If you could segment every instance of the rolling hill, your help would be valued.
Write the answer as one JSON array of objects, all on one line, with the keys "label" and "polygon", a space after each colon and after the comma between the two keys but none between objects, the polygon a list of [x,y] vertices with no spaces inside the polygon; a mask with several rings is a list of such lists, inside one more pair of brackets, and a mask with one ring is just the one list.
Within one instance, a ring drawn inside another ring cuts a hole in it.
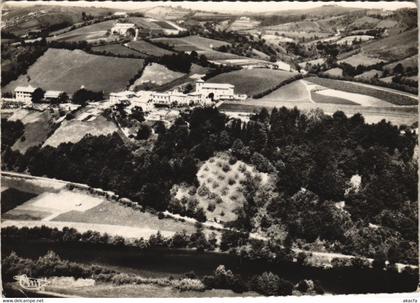
[{"label": "rolling hill", "polygon": [[13,91],[16,86],[29,84],[41,87],[45,90],[62,90],[70,94],[79,89],[82,85],[91,90],[98,91],[103,91],[106,93],[124,90],[128,85],[130,80],[143,68],[144,60],[140,59],[122,58],[111,57],[88,54],[80,50],[48,49],[28,70],[26,75],[22,75],[16,80],[8,84],[3,91]]}]

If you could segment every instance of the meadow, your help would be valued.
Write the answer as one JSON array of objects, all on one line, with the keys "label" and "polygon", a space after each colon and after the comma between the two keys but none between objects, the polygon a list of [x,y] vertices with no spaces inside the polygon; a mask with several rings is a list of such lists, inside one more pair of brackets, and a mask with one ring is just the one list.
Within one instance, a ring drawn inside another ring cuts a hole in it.
[{"label": "meadow", "polygon": [[215,83],[227,83],[235,85],[235,93],[242,94],[246,94],[249,96],[254,96],[265,92],[276,87],[284,81],[287,80],[296,75],[296,73],[277,70],[265,69],[254,69],[250,70],[244,69],[242,70],[234,71],[226,73],[220,74],[210,79],[206,82]]},{"label": "meadow", "polygon": [[97,46],[91,48],[91,52],[92,51],[96,53],[105,53],[114,55],[119,56],[132,56],[145,58],[147,56],[145,56],[139,52],[133,49],[120,44],[109,44],[105,45]]},{"label": "meadow", "polygon": [[132,49],[143,54],[147,56],[153,56],[160,57],[165,55],[169,55],[173,54],[173,52],[159,47],[152,44],[146,41],[142,40],[137,40],[139,41],[132,41],[127,44],[128,48]]},{"label": "meadow", "polygon": [[36,111],[23,110],[19,110],[13,115],[9,118],[13,121],[20,120],[25,126],[23,135],[16,141],[12,147],[12,150],[16,150],[22,153],[26,152],[30,147],[37,146],[41,145],[48,137],[52,129],[53,122],[57,118],[54,114],[47,111],[40,112]]},{"label": "meadow", "polygon": [[210,51],[215,48],[225,45],[229,45],[229,43],[223,41],[212,39],[202,37],[194,35],[196,36],[190,36],[179,38],[156,38],[152,40],[158,42],[163,43],[174,48],[177,51],[186,51],[186,52],[199,50],[206,51]]},{"label": "meadow", "polygon": [[285,85],[276,90],[269,94],[259,99],[259,101],[283,101],[310,102],[309,94],[307,89],[305,85],[302,80],[298,80],[291,83]]},{"label": "meadow", "polygon": [[81,139],[87,135],[96,136],[105,135],[109,135],[115,132],[118,132],[118,128],[116,124],[112,121],[107,120],[104,116],[99,115],[91,121],[68,120],[64,120],[51,136],[46,139],[43,143],[42,147],[49,146],[56,147],[63,143],[78,143]]},{"label": "meadow", "polygon": [[131,87],[135,87],[144,83],[149,82],[158,85],[162,85],[168,83],[185,75],[184,73],[177,72],[170,70],[164,66],[156,63],[152,63],[147,65],[143,71],[141,77],[137,79]]},{"label": "meadow", "polygon": [[343,98],[332,96],[324,95],[317,93],[319,92],[313,92],[312,90],[311,95],[311,97],[314,102],[319,103],[337,104],[354,105],[359,105],[359,104]]},{"label": "meadow", "polygon": [[352,65],[353,67],[357,67],[358,65],[362,65],[367,66],[379,63],[384,62],[384,60],[376,58],[375,55],[370,56],[362,52],[338,61],[339,64],[344,62],[345,63]]},{"label": "meadow", "polygon": [[76,42],[89,40],[102,38],[106,38],[106,34],[107,30],[111,29],[116,20],[109,20],[81,27],[65,33],[54,36],[50,39],[54,41],[59,41]]},{"label": "meadow", "polygon": [[144,60],[140,59],[110,57],[90,54],[80,50],[52,49],[48,49],[28,70],[26,75],[22,75],[16,80],[8,84],[3,90],[12,92],[16,86],[25,86],[29,84],[35,87],[40,87],[46,90],[61,90],[66,92],[71,95],[83,85],[87,89],[95,91],[104,91],[105,94],[111,92],[120,91],[126,88],[132,78],[143,68]]}]

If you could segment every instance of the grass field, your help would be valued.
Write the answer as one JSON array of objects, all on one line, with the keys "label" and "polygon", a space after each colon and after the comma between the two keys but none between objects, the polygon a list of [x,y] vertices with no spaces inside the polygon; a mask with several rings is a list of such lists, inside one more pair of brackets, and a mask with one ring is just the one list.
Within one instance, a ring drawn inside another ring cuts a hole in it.
[{"label": "grass field", "polygon": [[382,77],[383,73],[381,70],[377,70],[373,69],[362,73],[354,77],[357,79],[361,79],[359,78],[366,79],[371,79],[377,76],[378,78]]},{"label": "grass field", "polygon": [[103,91],[106,93],[120,91],[126,88],[130,80],[143,68],[144,60],[140,59],[122,58],[111,57],[88,54],[80,50],[48,49],[28,70],[26,75],[22,75],[16,80],[8,84],[3,90],[12,92],[16,86],[24,86],[30,84],[35,87],[41,87],[45,90],[61,90],[71,94],[77,90],[83,85],[88,89],[96,91]]},{"label": "grass field", "polygon": [[230,53],[217,51],[211,50],[204,50],[202,51],[200,50],[196,52],[200,55],[205,55],[208,60],[222,62],[220,61],[224,60],[241,59],[251,61],[249,62],[254,62],[258,61],[258,60],[246,57],[245,57]]},{"label": "grass field", "polygon": [[185,75],[184,73],[177,72],[170,70],[164,66],[156,63],[152,63],[146,66],[143,72],[141,77],[135,81],[135,82],[132,86],[133,88],[144,83],[149,82],[158,85],[162,85],[168,83]]},{"label": "grass field", "polygon": [[314,77],[310,77],[305,79],[315,84],[323,86],[332,89],[340,90],[345,92],[354,93],[365,95],[377,98],[384,101],[388,102],[394,105],[406,106],[411,105],[417,105],[418,103],[415,96],[411,97],[402,93],[395,92],[391,92],[391,90],[387,90],[380,87],[375,88],[370,86],[366,86],[361,84],[353,83],[346,81]]},{"label": "grass field", "polygon": [[416,55],[413,56],[409,57],[396,62],[391,63],[384,66],[384,69],[390,70],[392,71],[396,65],[400,64],[400,62],[405,69],[409,67],[414,68],[416,68],[418,65],[418,56]]},{"label": "grass field", "polygon": [[5,217],[6,219],[21,220],[36,220],[49,221],[60,214],[75,210],[82,213],[95,206],[102,203],[103,199],[82,193],[68,190],[62,190],[56,193],[46,192],[43,193],[7,212]]},{"label": "grass field", "polygon": [[53,221],[60,222],[74,222],[94,224],[102,224],[120,226],[125,226],[135,228],[141,228],[165,232],[173,232],[185,230],[191,234],[196,230],[193,224],[178,222],[173,219],[167,218],[161,220],[155,215],[135,210],[130,207],[126,207],[114,202],[103,200],[101,203],[92,208],[83,212],[73,210],[62,214],[54,218]]},{"label": "grass field", "polygon": [[310,102],[309,94],[307,89],[305,85],[302,80],[298,80],[283,86],[262,98],[258,99],[258,101],[283,101]]},{"label": "grass field", "polygon": [[127,44],[129,48],[146,55],[149,56],[153,56],[160,57],[166,55],[170,55],[174,53],[172,52],[154,45],[150,43],[143,40],[139,40],[137,41],[132,41]]},{"label": "grass field", "polygon": [[337,76],[342,77],[343,75],[343,70],[340,68],[333,68],[328,70],[324,72],[322,73],[324,73],[331,76]]},{"label": "grass field", "polygon": [[92,47],[91,50],[95,52],[105,52],[120,56],[128,56],[132,55],[138,57],[146,57],[139,52],[124,46],[125,45],[117,44],[107,44],[109,45],[104,45]]},{"label": "grass field", "polygon": [[173,47],[177,51],[191,51],[196,50],[208,51],[223,45],[229,45],[229,43],[220,40],[210,39],[194,35],[195,36],[190,36],[179,38],[156,38],[152,40],[154,41],[161,42]]},{"label": "grass field", "polygon": [[359,53],[342,60],[339,60],[338,63],[346,63],[352,65],[353,67],[357,67],[359,65],[363,65],[367,66],[382,62],[384,62],[385,61],[377,58],[372,54],[372,56],[368,56],[367,54],[363,53]]},{"label": "grass field", "polygon": [[56,116],[48,111],[39,112],[37,111],[23,110],[19,110],[13,115],[8,119],[13,120],[11,121],[21,120],[25,127],[23,135],[16,141],[12,147],[13,150],[17,150],[22,153],[27,152],[25,151],[31,147],[41,145],[48,137],[51,131],[53,122],[55,120]]},{"label": "grass field", "polygon": [[374,36],[364,35],[350,35],[352,36],[347,36],[340,39],[335,43],[340,44],[346,44],[351,45],[355,39],[358,41],[360,41],[359,40],[363,42],[368,41],[374,39]]},{"label": "grass field", "polygon": [[337,104],[354,105],[359,105],[359,104],[343,98],[332,96],[324,95],[317,93],[319,92],[313,92],[312,90],[311,94],[312,100],[317,103]]},{"label": "grass field", "polygon": [[17,189],[13,188],[9,188],[1,192],[1,212],[2,214],[16,207],[37,196],[36,194],[21,191]]},{"label": "grass field", "polygon": [[[52,186],[39,179],[29,180],[18,178],[14,179],[2,177],[2,184],[6,181],[7,190],[13,188],[23,192],[28,186],[32,188],[35,184],[37,193],[33,195],[32,199],[28,199],[16,207],[9,210],[1,217],[7,220],[1,224],[4,226],[30,227],[43,225],[60,228],[66,226],[75,228],[80,232],[94,230],[102,233],[106,232],[111,235],[120,235],[126,237],[143,237],[147,238],[159,230],[166,236],[170,236],[175,232],[184,230],[189,233],[195,232],[196,228],[193,222],[181,222],[171,218],[159,219],[157,215],[147,212],[143,212],[121,204],[115,201],[108,200],[102,196],[92,194],[79,190],[67,190],[61,182],[50,180],[50,183],[58,183],[62,187],[57,190]],[[206,229],[206,233],[211,232]]]},{"label": "grass field", "polygon": [[93,40],[102,38],[106,38],[106,34],[107,30],[112,28],[112,27],[116,20],[110,20],[101,22],[86,26],[81,27],[71,31],[53,37],[49,40],[58,41],[78,42],[80,41]]},{"label": "grass field", "polygon": [[207,82],[214,83],[227,83],[235,85],[235,93],[243,94],[247,94],[249,96],[255,95],[259,93],[264,92],[278,85],[285,80],[297,74],[295,73],[277,70],[265,69],[259,69],[245,70],[241,70],[220,74],[208,80]]},{"label": "grass field", "polygon": [[81,121],[76,119],[70,120],[64,120],[58,129],[44,142],[43,146],[49,146],[56,147],[62,143],[76,143],[80,141],[84,136],[89,135],[95,136],[106,135],[111,134],[118,131],[117,127],[112,121],[108,121],[104,116],[98,115],[95,120],[89,121]]}]

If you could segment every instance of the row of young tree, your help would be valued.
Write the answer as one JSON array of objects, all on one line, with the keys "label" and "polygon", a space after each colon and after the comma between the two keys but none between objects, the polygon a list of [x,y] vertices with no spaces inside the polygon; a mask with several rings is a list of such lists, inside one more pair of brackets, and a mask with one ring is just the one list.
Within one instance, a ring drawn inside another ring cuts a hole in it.
[{"label": "row of young tree", "polygon": [[[78,143],[62,144],[56,148],[47,146],[30,148],[24,155],[7,147],[3,154],[3,169],[22,171],[26,170],[31,174],[84,183],[115,192],[156,210],[167,210],[171,199],[170,189],[176,184],[184,182],[197,185],[196,173],[201,162],[210,158],[218,151],[229,151],[238,159],[256,166],[259,171],[269,173],[275,180],[275,186],[267,190],[254,180],[249,180],[244,188],[246,203],[238,211],[238,219],[230,224],[234,227],[247,232],[261,229],[284,245],[290,245],[299,240],[309,244],[319,238],[331,249],[356,255],[375,256],[382,251],[388,258],[402,262],[410,262],[416,258],[417,220],[417,164],[413,156],[417,140],[416,134],[408,128],[403,130],[385,121],[375,124],[366,124],[360,113],[348,118],[340,111],[329,117],[316,110],[305,114],[296,109],[275,109],[270,113],[264,109],[251,117],[250,121],[245,124],[236,119],[229,119],[215,108],[196,108],[189,113],[185,113],[168,129],[161,129],[152,151],[138,155],[117,135],[95,137],[87,136]],[[349,180],[355,175],[361,176],[360,188],[350,189]],[[278,238],[269,232],[274,229],[284,230],[287,236]],[[334,204],[345,200],[344,212],[338,210]],[[263,216],[261,209],[268,210]],[[370,224],[378,226],[375,230]]]}]

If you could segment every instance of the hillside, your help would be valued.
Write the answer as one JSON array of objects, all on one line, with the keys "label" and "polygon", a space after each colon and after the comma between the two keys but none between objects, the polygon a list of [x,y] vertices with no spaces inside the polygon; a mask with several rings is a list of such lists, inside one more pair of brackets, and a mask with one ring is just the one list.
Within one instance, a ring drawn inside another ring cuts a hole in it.
[{"label": "hillside", "polygon": [[87,41],[102,38],[106,38],[107,30],[111,29],[113,25],[116,21],[114,20],[110,20],[101,22],[90,25],[84,26],[68,32],[54,36],[48,40],[59,41],[66,41],[70,42]]},{"label": "hillside", "polygon": [[401,59],[418,53],[418,30],[419,29],[415,28],[410,30],[378,40],[368,43],[362,46],[363,52],[369,55],[375,56],[388,61]]},{"label": "hillside", "polygon": [[48,49],[28,70],[27,75],[22,75],[16,80],[8,84],[3,91],[13,91],[16,86],[29,84],[41,87],[45,90],[62,90],[70,94],[79,89],[82,85],[91,90],[109,92],[124,90],[127,86],[132,78],[143,68],[144,60],[139,59],[108,57],[88,54],[80,50]]},{"label": "hillside", "polygon": [[261,93],[273,88],[278,85],[282,82],[296,75],[296,73],[289,72],[277,70],[261,69],[249,70],[240,70],[221,74],[209,79],[207,82],[214,83],[227,83],[235,85],[235,93],[244,94],[251,96]]},{"label": "hillside", "polygon": [[187,15],[192,13],[192,11],[178,6],[179,7],[175,7],[169,6],[171,7],[163,6],[155,6],[157,7],[148,8],[144,10],[141,10],[141,12],[145,13],[146,17],[147,16],[158,18],[162,18],[174,20],[175,19],[181,18]]},{"label": "hillside", "polygon": [[83,19],[82,13],[88,14],[95,17],[104,16],[115,11],[112,9],[107,8],[85,7],[72,7],[49,5],[21,6],[15,6],[8,4],[6,4],[3,9],[9,9],[8,13],[2,16],[2,20],[7,24],[4,29],[18,36],[28,33],[28,31],[33,31],[40,30],[48,26],[53,26],[61,24],[71,25],[82,21]]}]

